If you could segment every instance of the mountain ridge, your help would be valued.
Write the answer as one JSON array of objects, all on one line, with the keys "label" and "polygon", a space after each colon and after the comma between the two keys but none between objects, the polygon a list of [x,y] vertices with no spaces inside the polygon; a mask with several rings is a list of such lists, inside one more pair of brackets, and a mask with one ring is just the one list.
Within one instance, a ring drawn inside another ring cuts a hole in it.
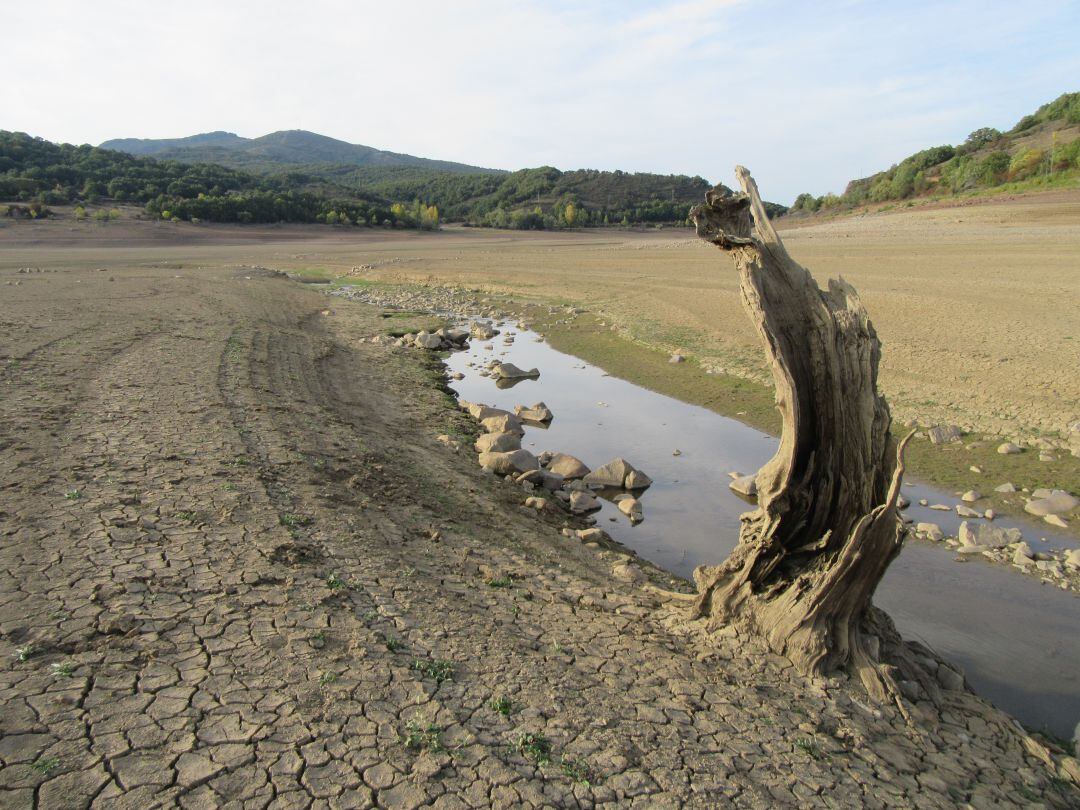
[{"label": "mountain ridge", "polygon": [[255,138],[248,138],[222,130],[175,138],[153,139],[121,138],[104,141],[99,147],[135,155],[189,163],[213,162],[230,167],[265,171],[288,165],[334,165],[364,167],[411,167],[450,172],[503,174],[503,171],[456,162],[421,157],[348,142],[306,130],[278,130]]}]

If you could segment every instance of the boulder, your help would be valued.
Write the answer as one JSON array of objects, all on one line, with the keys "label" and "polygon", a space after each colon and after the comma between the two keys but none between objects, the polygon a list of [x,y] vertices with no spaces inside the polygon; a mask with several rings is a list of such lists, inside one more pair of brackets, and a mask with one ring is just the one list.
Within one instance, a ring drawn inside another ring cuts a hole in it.
[{"label": "boulder", "polygon": [[1059,528],[1068,528],[1068,523],[1057,514],[1048,514],[1043,517],[1044,522]]},{"label": "boulder", "polygon": [[480,453],[479,462],[482,467],[501,475],[514,475],[534,469],[539,469],[539,464],[534,454],[522,449],[508,452],[496,452]]},{"label": "boulder", "polygon": [[1006,455],[1022,453],[1022,448],[1011,442],[1007,442],[997,446],[997,453]]},{"label": "boulder", "polygon": [[954,425],[948,425],[944,426],[937,426],[928,430],[927,434],[932,444],[941,444],[959,440],[962,435],[960,428]]},{"label": "boulder", "polygon": [[538,402],[527,408],[521,405],[515,406],[514,413],[522,420],[528,423],[547,424],[553,420],[553,414],[544,402]]},{"label": "boulder", "polygon": [[494,370],[500,379],[514,379],[537,378],[540,376],[540,372],[535,368],[526,371],[511,363],[501,363],[494,367]]},{"label": "boulder", "polygon": [[458,345],[462,345],[466,343],[470,336],[470,332],[467,330],[457,328],[446,330],[446,337],[450,342]]},{"label": "boulder", "polygon": [[425,331],[421,331],[416,337],[414,341],[415,345],[419,347],[431,350],[438,349],[443,345],[443,338],[435,334],[431,334]]},{"label": "boulder", "polygon": [[962,505],[956,505],[956,511],[958,516],[966,518],[982,518],[982,513],[969,507]]},{"label": "boulder", "polygon": [[591,528],[578,530],[574,534],[583,542],[611,542],[611,538],[603,529],[595,528]]},{"label": "boulder", "polygon": [[560,453],[556,453],[551,456],[549,463],[546,465],[549,472],[561,476],[567,480],[581,479],[590,473],[590,469],[585,464],[575,457],[567,454]]},{"label": "boulder", "polygon": [[676,364],[685,362],[686,357],[678,353],[673,353],[669,359],[669,363]]},{"label": "boulder", "polygon": [[618,509],[635,523],[643,520],[643,510],[639,499],[631,497],[621,499],[617,503]]},{"label": "boulder", "polygon": [[916,523],[915,530],[916,535],[932,541],[939,542],[944,539],[944,533],[938,524],[926,522]]},{"label": "boulder", "polygon": [[628,474],[624,483],[625,488],[631,490],[642,490],[648,488],[653,483],[651,478],[639,470],[634,469]]},{"label": "boulder", "polygon": [[484,434],[477,439],[474,446],[478,453],[501,452],[510,452],[521,448],[521,438],[517,433],[504,432]]},{"label": "boulder", "polygon": [[625,488],[627,477],[637,470],[630,463],[621,458],[617,458],[584,476],[585,483],[591,486]]},{"label": "boulder", "polygon": [[[1055,490],[1045,496],[1036,498],[1028,502],[1025,506],[1025,511],[1031,514],[1042,517],[1049,515],[1059,515],[1070,511],[1080,505],[1080,500],[1066,492],[1059,490]],[[1040,495],[1042,491],[1036,490],[1035,495]]]},{"label": "boulder", "polygon": [[1015,485],[1010,482],[1007,482],[997,487],[996,486],[994,491],[998,493],[1014,493],[1017,491]]},{"label": "boulder", "polygon": [[583,514],[594,511],[599,510],[602,506],[595,496],[588,492],[576,491],[571,493],[569,504],[571,512],[575,514]]},{"label": "boulder", "polygon": [[967,503],[973,503],[983,497],[980,492],[973,490],[968,490],[961,495],[961,500]]},{"label": "boulder", "polygon": [[755,498],[757,495],[756,475],[747,475],[736,478],[730,482],[729,487],[735,492],[748,498]]},{"label": "boulder", "polygon": [[1015,528],[996,528],[987,524],[979,524],[977,529],[972,529],[966,520],[961,525],[959,531],[959,540],[963,546],[972,547],[976,546],[985,549],[998,549],[1021,543],[1023,539],[1021,531]]},{"label": "boulder", "polygon": [[547,499],[540,497],[531,496],[525,499],[525,506],[539,511],[544,509],[547,505]]},{"label": "boulder", "polygon": [[1072,549],[1067,551],[1064,558],[1064,564],[1068,567],[1074,569],[1080,569],[1080,549]]},{"label": "boulder", "polygon": [[499,334],[499,330],[495,329],[490,323],[472,322],[470,329],[470,333],[472,337],[481,340],[489,340]]},{"label": "boulder", "polygon": [[501,433],[506,432],[520,435],[524,435],[524,430],[520,421],[515,415],[505,412],[500,414],[488,416],[480,420],[480,424],[487,433]]}]

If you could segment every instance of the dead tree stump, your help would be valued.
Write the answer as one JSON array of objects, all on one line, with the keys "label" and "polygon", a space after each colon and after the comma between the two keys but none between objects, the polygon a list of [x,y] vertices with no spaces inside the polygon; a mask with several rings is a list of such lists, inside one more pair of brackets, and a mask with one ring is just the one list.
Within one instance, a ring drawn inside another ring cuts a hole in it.
[{"label": "dead tree stump", "polygon": [[806,675],[820,675],[842,668],[857,673],[874,698],[897,698],[896,676],[918,680],[931,695],[939,693],[902,643],[887,615],[871,605],[875,588],[902,547],[903,531],[896,504],[903,470],[901,442],[895,453],[890,443],[890,409],[876,388],[881,345],[855,289],[842,280],[829,280],[828,290],[821,290],[808,271],[791,259],[766,214],[755,183],[745,168],[736,167],[742,194],[717,185],[691,213],[699,236],[731,254],[739,274],[742,299],[764,345],[776,388],[776,403],[784,421],[780,445],[774,457],[757,473],[758,509],[743,515],[739,543],[727,560],[717,566],[703,566],[694,571],[699,593],[693,614],[719,624],[734,623],[762,636],[772,650],[787,657]]}]

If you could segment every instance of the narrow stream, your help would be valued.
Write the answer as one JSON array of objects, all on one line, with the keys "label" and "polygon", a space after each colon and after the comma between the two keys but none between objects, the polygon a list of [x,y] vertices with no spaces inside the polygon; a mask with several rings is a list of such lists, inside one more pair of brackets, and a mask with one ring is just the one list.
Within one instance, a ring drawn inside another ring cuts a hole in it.
[{"label": "narrow stream", "polygon": [[[535,333],[503,323],[502,333],[489,342],[473,341],[467,351],[455,353],[447,361],[451,371],[466,375],[450,384],[463,399],[507,409],[544,401],[555,414],[549,429],[527,427],[522,446],[537,454],[545,450],[570,453],[595,468],[621,455],[655,481],[642,497],[645,521],[633,527],[612,503],[605,502],[596,524],[644,558],[687,579],[697,565],[722,561],[737,542],[740,514],[752,507],[729,490],[729,471],[754,472],[773,455],[778,440],[739,422],[633,385],[569,355],[555,351]],[[975,690],[1031,727],[1071,739],[1080,717],[1080,598],[1017,572],[979,559],[959,564],[947,548],[910,541],[877,590],[876,603],[890,613],[903,636],[918,640],[961,666]],[[541,377],[504,389],[479,373],[492,358],[540,370]],[[1075,547],[1073,539],[1046,531],[1043,525],[1000,516],[994,525],[1019,527],[1033,549]],[[954,536],[960,520],[955,514],[914,506],[906,513],[916,521],[935,522]],[[919,484],[905,484],[904,495],[915,504],[923,497],[931,504],[957,504],[957,497]],[[502,340],[509,333],[516,341],[507,347]]]}]

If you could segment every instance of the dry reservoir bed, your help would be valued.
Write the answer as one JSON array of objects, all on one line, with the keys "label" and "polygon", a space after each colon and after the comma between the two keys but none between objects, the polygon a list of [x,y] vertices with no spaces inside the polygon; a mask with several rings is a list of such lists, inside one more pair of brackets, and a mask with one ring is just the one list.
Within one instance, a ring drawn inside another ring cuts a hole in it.
[{"label": "dry reservoir bed", "polygon": [[[328,299],[270,273],[246,269],[194,269],[186,263],[259,263],[290,252],[286,243],[11,248],[2,255],[3,305],[0,315],[0,657],[0,805],[7,807],[357,807],[680,806],[906,806],[1075,805],[1076,762],[1020,732],[1010,719],[964,690],[946,691],[944,707],[914,706],[917,724],[909,727],[893,709],[873,707],[844,679],[810,683],[748,639],[725,633],[710,636],[611,571],[639,565],[617,549],[591,549],[562,537],[562,521],[521,510],[520,492],[479,472],[473,457],[436,442],[435,435],[475,429],[441,391],[441,370],[425,356],[358,342],[388,328],[378,309]],[[31,262],[55,271],[17,278],[13,270]]]}]

